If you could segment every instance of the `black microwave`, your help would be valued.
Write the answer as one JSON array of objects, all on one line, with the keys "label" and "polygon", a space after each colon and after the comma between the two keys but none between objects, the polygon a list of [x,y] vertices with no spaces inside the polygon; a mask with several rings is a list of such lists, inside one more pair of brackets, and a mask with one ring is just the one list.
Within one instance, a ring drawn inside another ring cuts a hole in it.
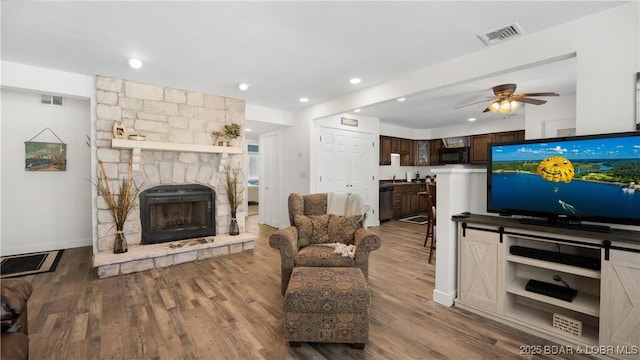
[{"label": "black microwave", "polygon": [[459,147],[457,148],[441,148],[439,151],[439,162],[442,164],[463,164],[468,163],[468,159],[469,147]]}]

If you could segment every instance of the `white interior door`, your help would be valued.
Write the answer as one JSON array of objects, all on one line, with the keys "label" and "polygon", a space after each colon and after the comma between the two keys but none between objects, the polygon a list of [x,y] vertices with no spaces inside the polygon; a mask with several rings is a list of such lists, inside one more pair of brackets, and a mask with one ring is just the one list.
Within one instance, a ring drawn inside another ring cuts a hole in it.
[{"label": "white interior door", "polygon": [[373,135],[364,133],[351,133],[349,140],[349,192],[360,192],[371,205],[376,198],[373,195],[379,190],[375,183],[375,175],[372,160],[372,155],[374,147]]},{"label": "white interior door", "polygon": [[317,192],[358,192],[362,194],[373,209],[367,218],[366,226],[372,226],[377,224],[378,200],[378,189],[376,177],[378,164],[377,153],[374,153],[374,138],[372,134],[320,127],[319,131],[320,135],[318,150],[318,169]]},{"label": "white interior door", "polygon": [[259,222],[278,228],[280,226],[279,213],[276,209],[281,209],[283,205],[279,202],[280,196],[280,133],[274,133],[265,135],[260,137],[260,145],[261,173],[259,187]]},{"label": "white interior door", "polygon": [[318,169],[317,192],[331,192],[336,191],[349,192],[348,183],[349,170],[348,161],[349,163],[348,150],[348,137],[349,133],[345,131],[320,127],[320,133],[318,159]]}]

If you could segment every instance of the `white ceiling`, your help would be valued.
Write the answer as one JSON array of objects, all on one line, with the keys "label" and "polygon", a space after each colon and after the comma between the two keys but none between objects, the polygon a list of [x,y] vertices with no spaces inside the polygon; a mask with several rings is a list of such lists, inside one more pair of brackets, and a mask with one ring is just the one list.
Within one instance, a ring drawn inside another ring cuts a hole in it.
[{"label": "white ceiling", "polygon": [[[526,35],[624,3],[608,1],[443,1],[376,2],[372,1],[295,1],[283,2],[153,1],[53,2],[3,0],[1,4],[1,56],[3,60],[88,75],[103,75],[243,99],[248,103],[282,110],[293,111],[387,81],[428,66],[483,49],[485,45],[476,35],[518,22]],[[384,122],[411,128],[431,128],[464,121],[469,117],[498,116],[494,114],[481,114],[485,103],[454,110],[458,106],[482,100],[491,95],[491,87],[501,83],[518,83],[518,92],[558,92],[562,95],[575,93],[575,58],[564,61],[458,85],[454,87],[408,96],[404,104],[391,101],[363,108],[361,114],[378,117]],[[145,62],[141,70],[133,70],[126,65],[128,57],[138,57]],[[362,78],[362,84],[352,86],[348,81],[352,77]],[[244,93],[236,86],[243,81],[251,85]],[[297,100],[306,96],[311,100],[303,105]]]}]

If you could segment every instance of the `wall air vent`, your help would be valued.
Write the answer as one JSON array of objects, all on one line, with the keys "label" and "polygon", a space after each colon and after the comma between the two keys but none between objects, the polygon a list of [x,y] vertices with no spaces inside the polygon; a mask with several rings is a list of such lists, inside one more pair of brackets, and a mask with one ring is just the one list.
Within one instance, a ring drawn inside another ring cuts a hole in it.
[{"label": "wall air vent", "polygon": [[58,106],[62,106],[63,104],[63,97],[59,96],[51,95],[41,94],[41,104],[47,105]]},{"label": "wall air vent", "polygon": [[512,38],[520,36],[524,33],[521,27],[516,23],[482,34],[477,35],[487,46],[495,44]]}]

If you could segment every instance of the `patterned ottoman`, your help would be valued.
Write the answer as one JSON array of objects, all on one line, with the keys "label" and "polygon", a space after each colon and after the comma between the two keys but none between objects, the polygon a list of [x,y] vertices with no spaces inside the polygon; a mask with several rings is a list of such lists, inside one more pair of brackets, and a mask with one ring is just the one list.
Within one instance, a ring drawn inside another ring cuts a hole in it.
[{"label": "patterned ottoman", "polygon": [[299,346],[301,342],[315,342],[350,343],[354,348],[363,349],[368,340],[370,297],[366,279],[361,269],[353,267],[296,267],[293,271],[285,296],[285,336],[291,346]]}]

